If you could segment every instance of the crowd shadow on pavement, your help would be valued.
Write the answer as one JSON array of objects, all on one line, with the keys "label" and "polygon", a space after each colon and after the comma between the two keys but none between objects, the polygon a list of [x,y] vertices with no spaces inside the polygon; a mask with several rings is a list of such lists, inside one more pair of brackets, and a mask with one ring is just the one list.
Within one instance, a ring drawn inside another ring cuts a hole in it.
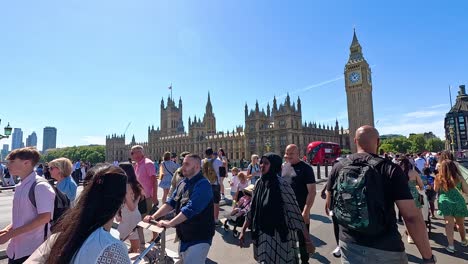
[{"label": "crowd shadow on pavement", "polygon": [[314,246],[317,248],[323,246],[328,244],[326,242],[311,234],[310,237]]},{"label": "crowd shadow on pavement", "polygon": [[[434,248],[431,250],[438,252],[438,254],[444,254],[450,256],[454,258],[460,259],[465,261],[465,264],[468,259],[468,252],[464,252],[464,248],[459,245],[457,247],[457,243],[455,243],[455,247],[456,249],[455,253],[450,253],[445,250],[445,247],[441,248]],[[460,263],[462,263],[461,261]]]},{"label": "crowd shadow on pavement", "polygon": [[205,264],[216,264],[219,262],[216,262],[212,260],[211,261],[208,257],[205,262]]},{"label": "crowd shadow on pavement", "polygon": [[329,217],[323,216],[324,215],[311,214],[310,219],[315,221],[319,221],[323,223],[328,224],[332,223],[332,222]]},{"label": "crowd shadow on pavement", "polygon": [[440,254],[444,254],[452,257],[461,259],[466,260],[468,259],[468,252],[467,252],[465,247],[462,247],[461,243],[457,239],[458,236],[459,238],[458,232],[454,232],[455,241],[454,244],[456,251],[455,253],[450,253],[444,249],[447,245],[447,239],[445,233],[431,233],[429,236],[430,240],[431,240],[442,247],[432,247],[432,250],[437,252]]},{"label": "crowd shadow on pavement", "polygon": [[407,252],[408,262],[411,263],[421,263],[421,258],[415,256],[411,254],[408,254]]},{"label": "crowd shadow on pavement", "polygon": [[[224,241],[225,242],[232,245],[239,246],[239,240],[236,236],[235,238],[232,231],[232,226],[230,226],[230,230],[227,231],[222,228],[224,227],[217,227],[216,230],[221,236]],[[250,245],[252,241],[251,240],[251,232],[249,231],[245,232],[244,247],[248,248]],[[238,227],[237,230],[239,232],[241,231],[242,227]]]},{"label": "crowd shadow on pavement", "polygon": [[434,225],[440,227],[445,228],[445,224],[439,222],[431,221],[431,225]]},{"label": "crowd shadow on pavement", "polygon": [[313,254],[310,258],[311,259],[313,259],[317,261],[318,262],[314,262],[312,263],[317,263],[330,264],[331,263],[330,260],[329,260],[325,257],[320,254],[320,253],[317,252]]}]

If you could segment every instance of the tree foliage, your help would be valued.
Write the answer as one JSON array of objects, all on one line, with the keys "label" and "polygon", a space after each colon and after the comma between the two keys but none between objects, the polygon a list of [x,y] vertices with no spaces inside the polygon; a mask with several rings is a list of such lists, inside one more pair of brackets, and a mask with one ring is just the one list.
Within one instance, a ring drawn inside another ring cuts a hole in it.
[{"label": "tree foliage", "polygon": [[397,137],[393,138],[385,139],[381,141],[380,149],[386,152],[401,153],[417,153],[426,151],[435,152],[442,151],[445,147],[445,142],[438,138],[434,138],[426,139],[423,134],[413,134],[409,137]]},{"label": "tree foliage", "polygon": [[425,147],[426,140],[423,135],[424,134],[413,134],[407,139],[409,140],[411,145],[410,150],[411,151],[409,152],[416,153],[422,152],[426,150]]},{"label": "tree foliage", "polygon": [[341,154],[351,154],[352,153],[350,149],[342,149],[341,152]]},{"label": "tree foliage", "polygon": [[79,159],[83,161],[88,161],[94,164],[105,161],[105,146],[97,145],[92,145],[88,146],[76,146],[57,149],[49,150],[42,158],[42,162],[48,162],[56,158],[65,157],[73,161],[75,161]]},{"label": "tree foliage", "polygon": [[430,150],[434,152],[438,152],[444,150],[445,148],[445,142],[438,138],[432,138],[428,140],[427,139],[426,145],[426,149]]}]

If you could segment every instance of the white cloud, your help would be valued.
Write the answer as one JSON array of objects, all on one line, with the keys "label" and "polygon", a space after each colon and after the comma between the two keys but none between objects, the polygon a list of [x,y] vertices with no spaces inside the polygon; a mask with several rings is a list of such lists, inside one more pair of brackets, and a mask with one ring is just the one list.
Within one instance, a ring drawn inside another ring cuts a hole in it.
[{"label": "white cloud", "polygon": [[426,111],[428,110],[423,110],[421,111],[417,111],[411,112],[404,114],[405,117],[414,118],[422,118],[431,117],[442,116],[446,113],[443,111],[436,111],[432,110]]},{"label": "white cloud", "polygon": [[94,144],[101,145],[105,145],[105,137],[103,136],[85,136],[80,139],[85,142],[89,145]]},{"label": "white cloud", "polygon": [[430,109],[444,108],[448,108],[449,106],[449,104],[438,104],[433,106],[427,107]]},{"label": "white cloud", "polygon": [[[288,95],[286,94],[292,95],[305,92],[314,88],[316,88],[335,82],[344,78],[343,76],[337,76],[337,77],[314,84],[306,86],[306,87],[295,90],[276,97],[277,99],[278,100],[279,100],[286,97]],[[273,100],[273,98],[270,99],[270,100],[263,102],[259,105],[265,105],[269,102]]]},{"label": "white cloud", "polygon": [[436,121],[422,122],[418,123],[403,121],[405,122],[397,122],[392,124],[386,123],[382,124],[382,126],[377,126],[378,131],[381,135],[386,134],[401,134],[407,136],[411,133],[417,133],[432,132],[441,139],[445,139],[444,122],[443,120],[438,120]]},{"label": "white cloud", "polygon": [[407,136],[411,133],[417,133],[432,132],[441,139],[445,139],[444,120],[445,115],[448,110],[443,108],[447,108],[448,104],[438,104],[432,106],[424,107],[411,112],[403,113],[395,113],[391,116],[386,116],[379,119],[380,123],[375,123],[381,135],[382,134],[401,134]]}]

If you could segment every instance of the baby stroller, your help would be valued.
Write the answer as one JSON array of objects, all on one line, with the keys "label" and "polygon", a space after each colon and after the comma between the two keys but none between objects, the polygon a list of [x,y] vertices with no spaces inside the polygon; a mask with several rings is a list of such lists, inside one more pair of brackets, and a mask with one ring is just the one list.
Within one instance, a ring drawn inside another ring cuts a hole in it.
[{"label": "baby stroller", "polygon": [[243,194],[244,194],[237,203],[233,210],[224,223],[223,227],[226,232],[230,230],[229,224],[233,226],[233,236],[237,238],[239,236],[239,232],[237,231],[237,227],[242,227],[245,221],[245,217],[250,210],[251,200],[252,194],[254,189],[254,185],[250,185],[242,190]]}]

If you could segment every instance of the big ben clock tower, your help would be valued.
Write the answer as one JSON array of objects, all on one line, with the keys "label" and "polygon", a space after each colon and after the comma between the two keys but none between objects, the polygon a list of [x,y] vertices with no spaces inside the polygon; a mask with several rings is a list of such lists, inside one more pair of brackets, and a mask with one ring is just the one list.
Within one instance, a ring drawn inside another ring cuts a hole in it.
[{"label": "big ben clock tower", "polygon": [[358,41],[355,30],[350,48],[350,55],[344,71],[345,86],[347,97],[347,104],[350,140],[351,151],[356,153],[356,147],[354,143],[354,138],[356,129],[364,125],[369,125],[374,126],[373,102],[372,95],[372,85],[371,70],[368,63],[364,58],[362,52],[362,48]]}]

